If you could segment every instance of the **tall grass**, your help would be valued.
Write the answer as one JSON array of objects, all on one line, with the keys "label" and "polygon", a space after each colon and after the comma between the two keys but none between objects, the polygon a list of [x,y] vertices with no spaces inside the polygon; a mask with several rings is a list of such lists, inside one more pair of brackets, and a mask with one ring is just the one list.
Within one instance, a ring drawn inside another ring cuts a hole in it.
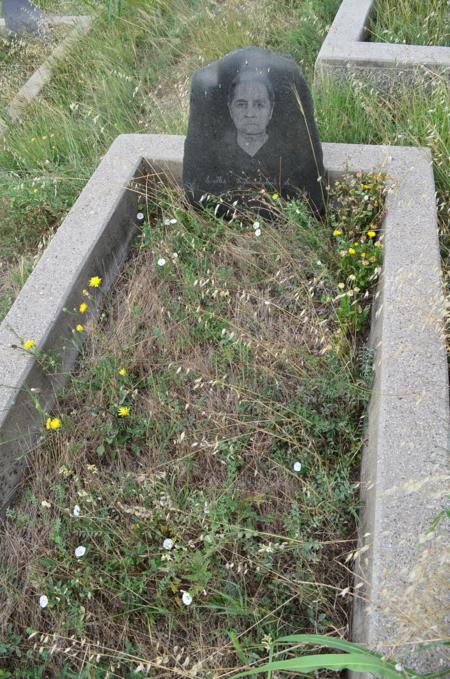
[{"label": "tall grass", "polygon": [[404,43],[412,45],[421,45],[448,46],[450,41],[450,18],[448,0],[376,0],[374,7],[374,16],[369,28],[371,40],[380,42],[399,43]]}]

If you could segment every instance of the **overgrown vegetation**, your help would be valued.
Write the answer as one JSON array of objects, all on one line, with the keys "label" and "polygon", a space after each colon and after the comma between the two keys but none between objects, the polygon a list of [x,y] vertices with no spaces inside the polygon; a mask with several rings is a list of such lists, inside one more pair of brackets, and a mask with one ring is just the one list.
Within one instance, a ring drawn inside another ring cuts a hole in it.
[{"label": "overgrown vegetation", "polygon": [[[85,320],[96,290],[86,282],[86,316],[78,309],[73,312],[74,342],[87,335],[87,344],[76,375],[54,414],[43,413],[43,436],[32,459],[21,500],[10,512],[3,535],[3,568],[0,576],[4,626],[0,665],[6,677],[85,677],[128,676],[149,664],[151,676],[229,676],[239,664],[265,658],[275,637],[300,630],[343,636],[347,633],[348,591],[355,548],[353,523],[358,511],[357,470],[369,384],[370,356],[354,338],[357,330],[363,338],[368,306],[363,293],[372,283],[382,256],[377,236],[381,177],[350,179],[335,189],[344,200],[329,211],[327,223],[312,223],[301,205],[272,203],[278,221],[255,228],[250,220],[232,224],[193,214],[178,198],[158,196],[158,207],[145,205],[146,220],[134,257],[97,325]],[[114,138],[124,132],[186,132],[189,81],[193,70],[236,48],[252,44],[293,54],[311,84],[315,57],[341,0],[294,0],[254,2],[191,0],[74,1],[45,0],[35,3],[49,13],[96,13],[94,29],[71,50],[40,98],[0,144],[0,317],[4,315],[42,250]],[[327,86],[314,96],[322,141],[432,147],[444,259],[449,253],[448,87],[438,76],[429,88],[397,89],[395,101],[356,79],[346,86]],[[442,32],[439,15],[427,21],[430,35]],[[373,209],[365,214],[365,195]]]},{"label": "overgrown vegetation", "polygon": [[[86,676],[104,676],[108,670],[127,677],[138,667],[158,668],[158,676],[226,676],[243,661],[264,659],[267,645],[277,636],[299,631],[346,634],[351,571],[345,562],[356,557],[355,528],[359,499],[358,464],[363,438],[363,416],[370,388],[370,357],[356,341],[355,330],[364,328],[371,287],[380,269],[382,241],[377,237],[385,192],[382,175],[344,179],[332,192],[327,223],[315,220],[301,203],[284,203],[275,195],[266,197],[275,217],[273,224],[245,215],[231,223],[185,206],[182,197],[160,192],[138,208],[148,214],[133,256],[99,323],[85,321],[101,279],[88,280],[73,315],[74,340],[86,334],[86,350],[77,372],[53,416],[43,412],[43,436],[34,453],[22,499],[9,512],[2,543],[2,627],[5,676],[73,676],[86,666]],[[32,339],[28,337],[23,350],[37,352]]]},{"label": "overgrown vegetation", "polygon": [[380,42],[397,43],[402,43],[414,45],[448,46],[450,38],[450,19],[449,8],[447,0],[376,0],[374,19],[371,23],[370,28],[371,40]]},{"label": "overgrown vegetation", "polygon": [[[290,53],[297,59],[311,84],[315,58],[341,0],[317,3],[312,0],[287,0],[283,2],[241,3],[231,0],[224,4],[206,0],[157,0],[150,4],[142,0],[123,3],[120,14],[110,12],[111,3],[94,4],[98,14],[93,30],[74,47],[37,103],[0,148],[0,256],[3,264],[0,277],[0,317],[5,314],[23,279],[21,273],[31,270],[37,246],[46,242],[60,222],[91,174],[101,156],[119,133],[136,132],[182,133],[186,131],[190,77],[194,69],[219,57],[229,50],[251,44]],[[431,88],[397,89],[395,100],[374,92],[370,86],[355,81],[348,86],[328,87],[315,97],[319,130],[323,141],[424,146],[432,147],[440,213],[443,255],[448,260],[448,235],[450,186],[446,169],[450,144],[448,123],[449,101],[447,83],[437,77]],[[80,3],[68,2],[58,2],[37,3],[47,12],[75,14],[94,10],[91,2]]]},{"label": "overgrown vegetation", "polygon": [[8,104],[24,84],[29,76],[43,63],[57,43],[61,41],[64,34],[64,29],[52,29],[48,43],[43,43],[39,38],[31,36],[25,38],[18,38],[12,39],[0,36],[0,119],[4,119],[7,115],[6,109]]}]

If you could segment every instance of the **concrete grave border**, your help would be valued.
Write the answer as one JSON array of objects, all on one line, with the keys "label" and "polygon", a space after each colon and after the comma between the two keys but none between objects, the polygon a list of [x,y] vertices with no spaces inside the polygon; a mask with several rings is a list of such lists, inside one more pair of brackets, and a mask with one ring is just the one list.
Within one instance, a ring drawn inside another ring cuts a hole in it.
[{"label": "concrete grave border", "polygon": [[[430,149],[404,147],[328,144],[323,144],[325,166],[333,182],[346,171],[386,171],[391,183],[384,222],[384,266],[376,298],[371,335],[374,357],[375,379],[369,411],[368,439],[362,465],[361,490],[364,502],[360,542],[361,551],[357,579],[362,585],[355,600],[353,638],[371,648],[391,652],[394,639],[398,639],[399,625],[387,605],[405,590],[421,549],[417,540],[441,509],[449,426],[447,366],[443,329],[444,303],[442,292],[434,183]],[[122,135],[116,139],[49,244],[0,328],[0,455],[3,471],[0,488],[3,501],[8,502],[19,483],[26,455],[38,430],[42,430],[42,419],[33,404],[32,394],[37,395],[43,408],[50,411],[58,388],[67,380],[79,349],[72,330],[78,318],[65,311],[76,308],[88,278],[96,274],[103,277],[102,293],[106,291],[120,270],[135,232],[137,194],[128,188],[131,182],[151,170],[179,183],[181,179],[184,136]],[[60,373],[52,378],[44,374],[32,356],[16,348],[21,340],[34,339],[40,351],[55,350],[62,360]],[[409,664],[417,662],[413,653],[407,657]],[[408,643],[415,630],[406,629]],[[397,654],[406,647],[394,648]]]},{"label": "concrete grave border", "polygon": [[374,8],[375,0],[343,0],[330,29],[322,45],[316,60],[314,81],[316,86],[332,77],[342,82],[348,80],[351,76],[364,77],[381,89],[389,91],[401,85],[410,85],[416,80],[429,80],[436,74],[450,80],[450,48],[442,46],[418,46],[401,44],[381,43],[367,41],[370,16]]},{"label": "concrete grave border", "polygon": [[[7,111],[10,118],[14,121],[18,121],[27,105],[37,98],[46,83],[50,81],[53,68],[57,61],[62,59],[65,55],[70,45],[89,32],[92,24],[92,17],[85,15],[78,16],[52,16],[46,17],[46,25],[50,26],[59,26],[63,25],[72,26],[72,28],[62,41],[55,47],[47,58],[32,74],[9,103]],[[0,17],[0,35],[7,36],[8,32],[5,26],[5,20]],[[0,136],[4,125],[0,119],[0,121]]]}]

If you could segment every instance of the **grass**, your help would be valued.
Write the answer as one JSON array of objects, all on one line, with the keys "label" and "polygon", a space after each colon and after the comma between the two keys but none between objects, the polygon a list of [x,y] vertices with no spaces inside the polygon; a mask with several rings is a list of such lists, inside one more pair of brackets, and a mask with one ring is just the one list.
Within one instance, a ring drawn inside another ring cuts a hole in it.
[{"label": "grass", "polygon": [[[271,2],[246,5],[233,1],[224,4],[203,1],[161,0],[150,4],[141,0],[126,4],[120,17],[110,22],[106,12],[100,14],[91,33],[81,40],[57,71],[45,94],[8,138],[0,151],[1,224],[2,257],[6,260],[35,251],[37,243],[51,234],[113,140],[120,132],[183,132],[186,128],[189,79],[193,69],[218,57],[228,50],[252,43],[280,47],[282,35],[292,43],[296,40],[294,27],[302,5],[294,13],[289,2],[281,10]],[[321,21],[315,34],[316,46],[320,45],[325,27]],[[92,54],[89,72],[84,69],[87,54]],[[308,3],[308,13],[312,14],[312,3]]]},{"label": "grass", "polygon": [[375,14],[370,26],[370,36],[373,41],[414,45],[448,46],[450,38],[450,14],[447,0],[375,0]]},{"label": "grass", "polygon": [[[31,460],[22,498],[8,514],[2,539],[2,660],[5,676],[105,676],[108,671],[127,677],[139,667],[148,667],[159,676],[229,677],[241,663],[265,659],[271,639],[299,630],[348,635],[348,590],[352,575],[345,561],[355,556],[355,523],[359,508],[358,462],[363,441],[364,413],[370,389],[370,356],[362,347],[369,307],[367,295],[380,270],[382,243],[377,237],[385,190],[382,176],[348,177],[333,190],[326,222],[315,221],[303,205],[268,198],[275,221],[259,222],[260,236],[250,215],[228,223],[208,213],[196,213],[175,193],[144,194],[140,208],[147,216],[133,254],[98,323],[85,320],[97,291],[88,285],[71,317],[87,340],[80,364],[53,417],[43,411],[43,434]],[[49,600],[43,609],[38,604],[43,595]],[[86,550],[76,558],[77,546]]]},{"label": "grass", "polygon": [[62,40],[67,29],[63,27],[51,29],[50,40],[45,44],[39,38],[32,36],[22,37],[15,39],[0,37],[0,114],[3,118],[7,117],[7,106],[32,73],[43,63],[57,44]]},{"label": "grass", "polygon": [[[245,228],[192,214],[178,197],[157,198],[161,211],[149,203],[146,223],[134,254],[98,325],[73,312],[74,327],[82,323],[88,341],[75,378],[58,405],[61,428],[45,430],[32,458],[21,498],[10,512],[3,536],[3,664],[13,677],[124,675],[148,661],[154,676],[194,676],[208,677],[206,672],[228,674],[239,664],[265,657],[275,637],[297,630],[346,635],[349,602],[344,596],[352,575],[345,558],[353,552],[354,519],[358,511],[357,474],[364,412],[368,394],[370,357],[363,350],[367,308],[359,298],[374,271],[347,251],[353,241],[347,219],[355,212],[366,226],[358,207],[368,190],[359,182],[338,187],[346,205],[330,210],[327,223],[311,225],[301,206],[276,206],[278,230],[265,223],[259,240],[246,220]],[[39,2],[45,12],[96,13],[94,29],[73,48],[38,101],[0,146],[0,208],[1,278],[0,315],[4,315],[45,246],[114,138],[121,132],[185,133],[191,71],[235,48],[251,44],[293,54],[311,84],[314,59],[341,0],[290,0],[253,3],[174,0],[86,3]],[[433,150],[442,252],[448,277],[450,184],[448,178],[448,88],[438,77],[429,89],[397,90],[395,102],[357,80],[313,94],[322,141],[427,146]],[[434,597],[426,605],[426,631],[433,627]],[[77,561],[73,550],[83,544],[87,553]],[[192,605],[183,605],[182,590],[192,594]],[[50,600],[45,610],[39,607],[40,595]],[[164,539],[173,540],[172,550],[163,549]],[[432,552],[434,570],[441,556]],[[344,223],[345,233],[331,236]]]},{"label": "grass", "polygon": [[[339,0],[327,0],[319,5],[311,0],[253,3],[242,5],[234,0],[224,4],[204,1],[158,0],[150,5],[142,0],[135,0],[123,6],[120,16],[110,19],[106,10],[100,11],[93,29],[71,52],[38,102],[0,148],[0,257],[3,264],[0,279],[0,317],[5,314],[16,293],[19,270],[34,260],[39,243],[47,242],[96,166],[101,156],[119,133],[135,132],[185,133],[187,124],[189,81],[193,70],[231,50],[251,43],[292,54],[303,67],[308,81],[312,81],[314,59],[339,5]],[[446,169],[449,145],[447,118],[449,107],[448,90],[444,81],[436,79],[430,91],[418,86],[412,91],[397,91],[395,102],[375,93],[369,86],[356,82],[347,87],[335,88],[315,97],[319,130],[323,141],[428,146],[432,148],[437,187],[444,259],[448,257],[448,209],[450,190]],[[89,72],[83,67],[87,56],[91,55]],[[57,3],[53,3],[52,11],[58,11]]]}]

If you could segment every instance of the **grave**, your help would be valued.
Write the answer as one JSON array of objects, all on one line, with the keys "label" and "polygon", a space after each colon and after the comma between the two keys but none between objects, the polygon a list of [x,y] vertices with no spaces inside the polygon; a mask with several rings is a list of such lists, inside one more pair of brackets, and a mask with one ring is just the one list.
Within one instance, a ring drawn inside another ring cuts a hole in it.
[{"label": "grave", "polygon": [[450,48],[441,46],[422,46],[368,42],[368,27],[375,4],[375,0],[343,0],[316,59],[314,80],[316,88],[330,77],[343,83],[352,77],[365,78],[382,91],[392,91],[400,85],[409,86],[416,81],[426,81],[438,75],[446,80],[450,80]]},{"label": "grave", "polygon": [[[434,187],[430,150],[421,148],[332,144],[322,144],[324,165],[331,183],[348,171],[386,172],[392,187],[386,201],[384,265],[373,313],[371,339],[375,355],[375,379],[369,411],[368,439],[362,465],[361,488],[363,503],[360,556],[356,563],[358,592],[354,608],[353,639],[388,654],[392,649],[392,639],[399,640],[394,653],[421,671],[439,670],[432,655],[415,654],[412,642],[416,641],[413,619],[396,619],[396,607],[408,601],[411,578],[421,558],[420,540],[444,505],[442,486],[446,473],[449,420],[448,380],[443,329],[444,306],[441,284]],[[78,345],[73,340],[71,317],[64,311],[76,305],[81,287],[90,276],[102,276],[104,293],[119,271],[135,232],[138,194],[128,186],[146,173],[159,174],[167,181],[181,184],[184,136],[122,135],[117,138],[53,238],[0,327],[0,450],[2,472],[0,482],[2,505],[8,504],[20,480],[26,455],[43,423],[33,403],[33,393],[39,393],[41,405],[48,410],[76,360]],[[33,338],[41,351],[55,350],[63,361],[57,376],[45,374],[31,355],[16,349],[21,340]]]},{"label": "grave", "polygon": [[191,88],[189,125],[184,150],[183,183],[191,201],[197,205],[209,195],[229,194],[227,202],[230,206],[237,200],[261,213],[265,201],[259,196],[262,188],[269,194],[277,193],[286,198],[304,193],[316,211],[322,211],[324,207],[324,174],[321,148],[313,113],[312,97],[300,69],[291,57],[255,47],[249,47],[229,53],[219,60],[194,73]]},{"label": "grave", "polygon": [[[61,26],[68,26],[68,32],[64,38],[52,51],[48,57],[32,74],[9,103],[7,113],[13,121],[18,121],[24,110],[32,101],[38,97],[45,84],[50,81],[53,69],[58,60],[63,59],[69,47],[81,37],[89,32],[92,24],[92,17],[82,15],[78,16],[45,16],[45,25],[49,28]],[[10,33],[6,20],[0,18],[0,36],[7,37]],[[6,133],[7,125],[0,118],[0,137]],[[24,34],[23,39],[27,39]]]}]

